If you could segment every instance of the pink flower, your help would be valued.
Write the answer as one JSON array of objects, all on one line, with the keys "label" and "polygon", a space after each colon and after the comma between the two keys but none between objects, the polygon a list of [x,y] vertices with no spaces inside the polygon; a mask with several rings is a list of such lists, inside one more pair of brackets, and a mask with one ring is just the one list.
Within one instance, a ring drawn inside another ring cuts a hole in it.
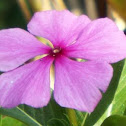
[{"label": "pink flower", "polygon": [[[42,107],[47,105],[50,99],[50,67],[52,63],[54,63],[55,69],[54,97],[57,103],[64,107],[72,108],[77,109],[83,111],[92,112],[100,100],[102,96],[100,90],[105,92],[109,84],[113,74],[113,70],[110,63],[114,63],[125,58],[126,56],[126,38],[122,31],[119,31],[117,27],[114,22],[107,18],[98,19],[93,21],[90,20],[87,16],[83,15],[78,17],[66,10],[64,11],[57,11],[53,11],[37,12],[33,17],[28,25],[29,32],[23,30],[19,28],[8,29],[0,31],[0,70],[5,72],[0,77],[0,104],[2,107],[9,108],[14,107],[20,104],[26,104],[35,107]],[[43,37],[51,41],[54,47],[52,48],[39,42],[33,35]],[[45,57],[27,64],[25,62],[34,57],[42,54],[48,54]],[[84,62],[79,62],[71,59],[73,58],[81,58],[87,60]]]}]

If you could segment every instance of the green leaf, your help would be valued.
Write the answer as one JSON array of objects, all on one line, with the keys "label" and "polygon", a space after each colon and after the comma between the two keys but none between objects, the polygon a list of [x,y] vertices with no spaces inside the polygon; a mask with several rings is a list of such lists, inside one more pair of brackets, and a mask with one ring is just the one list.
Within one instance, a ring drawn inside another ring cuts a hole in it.
[{"label": "green leaf", "polygon": [[53,97],[50,101],[50,103],[45,107],[37,109],[31,107],[26,105],[21,105],[18,107],[12,109],[8,109],[0,108],[0,112],[1,114],[9,116],[19,120],[30,126],[69,126],[69,121],[66,115],[66,112],[65,108],[60,107],[53,99]]},{"label": "green leaf", "polygon": [[5,116],[7,117],[3,117],[2,121],[2,125],[0,126],[27,126],[21,122],[20,121],[10,117]]},{"label": "green leaf", "polygon": [[126,94],[126,64],[124,60],[122,61],[121,61],[113,65],[114,71],[113,79],[112,80],[110,84],[108,89],[104,95],[103,93],[103,97],[101,101],[96,108],[94,112],[90,114],[91,115],[87,118],[86,122],[86,126],[100,126],[105,119],[111,115],[116,114],[118,114],[123,115],[125,110],[126,96],[125,98]]},{"label": "green leaf", "polygon": [[109,117],[103,122],[104,123],[100,126],[126,126],[126,116],[114,115]]},{"label": "green leaf", "polygon": [[21,121],[28,125],[33,126],[41,126],[41,124],[39,123],[33,118],[24,111],[18,107],[12,109],[8,109],[0,108],[0,113],[4,115],[12,117]]},{"label": "green leaf", "polygon": [[49,103],[46,107],[40,109],[36,109],[36,120],[37,120],[42,124],[45,126],[70,126],[69,121],[66,115],[67,115],[66,113],[66,109],[58,105],[53,98],[54,97],[52,97]]}]

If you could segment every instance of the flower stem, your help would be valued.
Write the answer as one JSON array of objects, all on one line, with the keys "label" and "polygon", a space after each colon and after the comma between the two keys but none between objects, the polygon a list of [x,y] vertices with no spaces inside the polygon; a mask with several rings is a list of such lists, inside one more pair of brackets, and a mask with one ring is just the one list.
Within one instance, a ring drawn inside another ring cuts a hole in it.
[{"label": "flower stem", "polygon": [[85,124],[86,118],[87,120],[88,113],[86,113],[81,125],[82,126],[86,125]]},{"label": "flower stem", "polygon": [[78,126],[76,115],[75,110],[71,109],[67,109],[67,111],[69,119],[71,126]]}]

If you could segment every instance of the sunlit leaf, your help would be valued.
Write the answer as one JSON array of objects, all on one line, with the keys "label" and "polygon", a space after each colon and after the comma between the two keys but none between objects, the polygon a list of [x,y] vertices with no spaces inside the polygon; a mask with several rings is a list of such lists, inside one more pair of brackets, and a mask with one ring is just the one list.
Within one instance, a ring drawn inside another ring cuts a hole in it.
[{"label": "sunlit leaf", "polygon": [[9,117],[5,116],[7,117],[3,117],[2,121],[2,125],[0,126],[26,126],[26,125],[19,121],[13,118]]}]

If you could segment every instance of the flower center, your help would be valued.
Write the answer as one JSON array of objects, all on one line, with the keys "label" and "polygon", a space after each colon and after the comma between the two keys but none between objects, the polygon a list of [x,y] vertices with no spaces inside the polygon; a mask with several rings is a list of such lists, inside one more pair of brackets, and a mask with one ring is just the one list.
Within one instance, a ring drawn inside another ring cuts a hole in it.
[{"label": "flower center", "polygon": [[61,48],[54,48],[53,50],[52,48],[50,55],[54,57],[55,57],[61,54]]},{"label": "flower center", "polygon": [[53,52],[55,54],[60,52],[60,50],[58,49],[54,49]]}]

